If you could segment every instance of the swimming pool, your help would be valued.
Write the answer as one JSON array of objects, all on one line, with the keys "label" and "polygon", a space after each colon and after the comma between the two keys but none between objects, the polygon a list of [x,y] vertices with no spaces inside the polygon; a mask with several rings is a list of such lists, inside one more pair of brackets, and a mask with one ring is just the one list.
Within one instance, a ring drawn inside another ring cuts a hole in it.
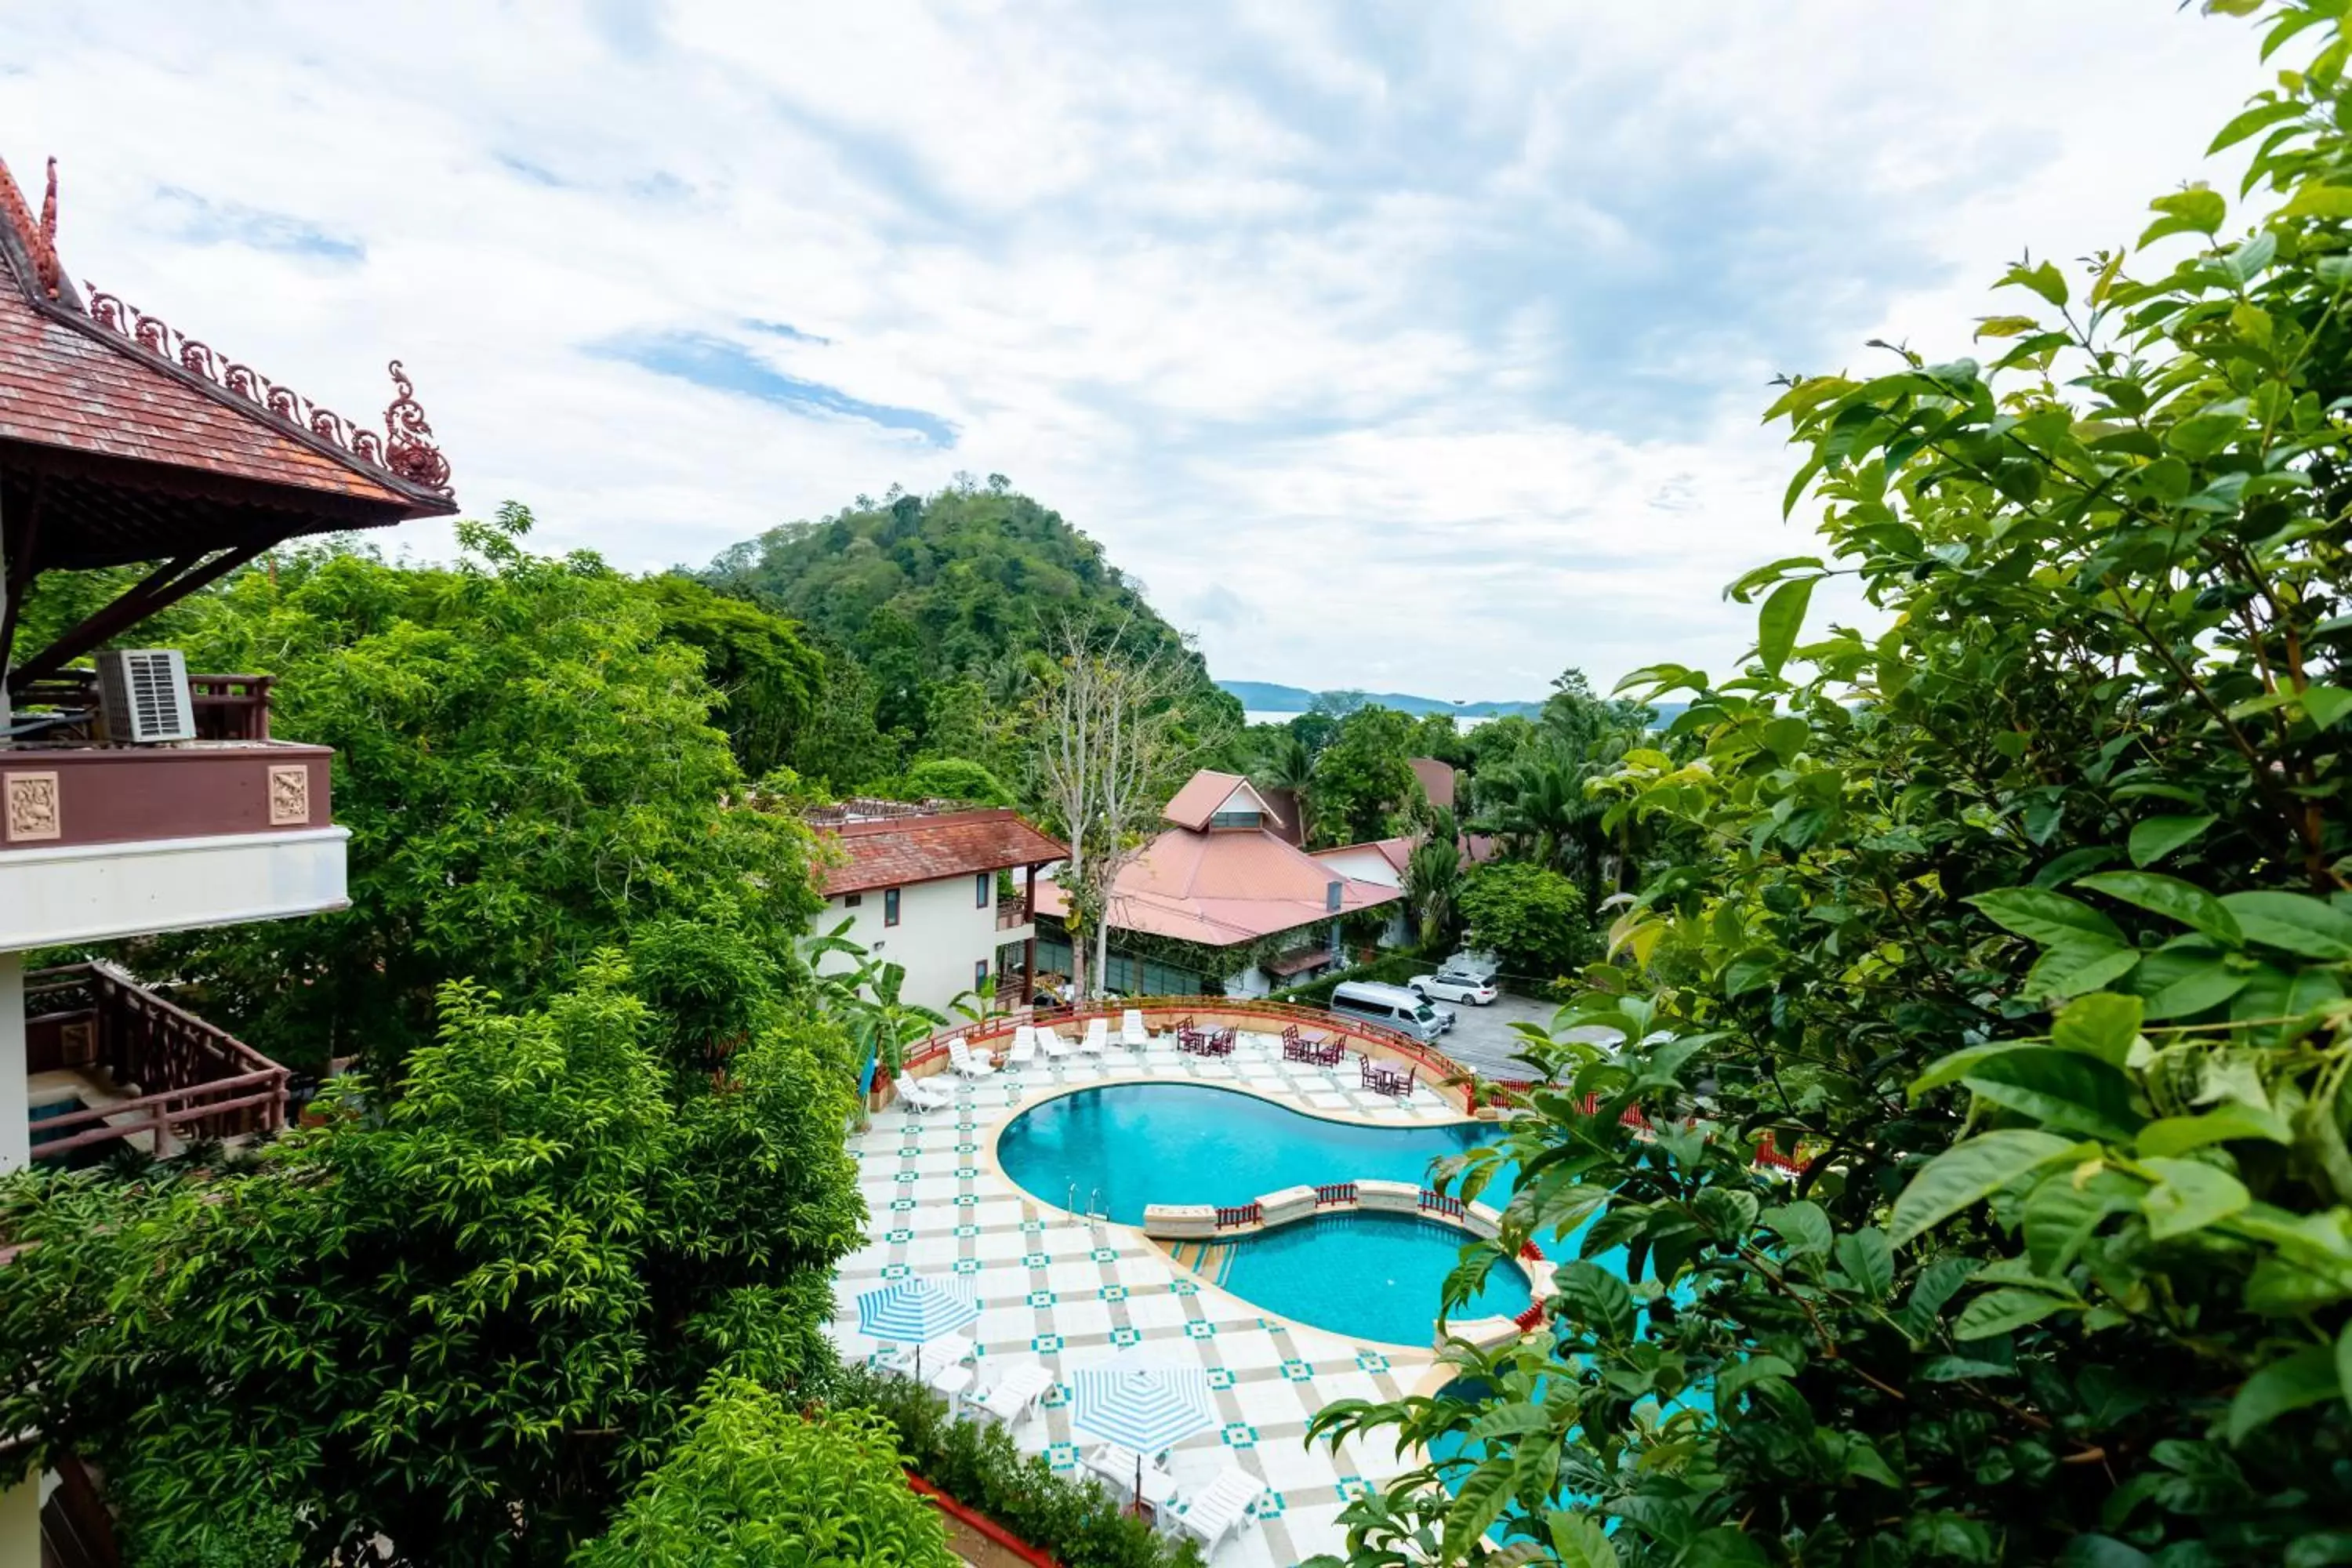
[{"label": "swimming pool", "polygon": [[[1457,1226],[1408,1214],[1359,1210],[1301,1220],[1212,1248],[1208,1276],[1222,1287],[1269,1311],[1355,1338],[1420,1347],[1430,1345],[1444,1279],[1457,1264],[1461,1248],[1474,1238]],[[1451,1314],[1453,1321],[1516,1316],[1528,1307],[1532,1295],[1519,1269],[1504,1262],[1494,1268],[1477,1297]]]},{"label": "swimming pool", "polygon": [[1009,1178],[1045,1203],[1066,1207],[1074,1183],[1077,1208],[1093,1207],[1118,1223],[1139,1225],[1150,1204],[1242,1205],[1283,1187],[1380,1178],[1425,1184],[1431,1162],[1499,1138],[1502,1130],[1494,1123],[1387,1127],[1332,1121],[1226,1088],[1162,1083],[1120,1084],[1085,1089],[1045,1101],[1011,1121],[995,1145],[999,1166]]}]

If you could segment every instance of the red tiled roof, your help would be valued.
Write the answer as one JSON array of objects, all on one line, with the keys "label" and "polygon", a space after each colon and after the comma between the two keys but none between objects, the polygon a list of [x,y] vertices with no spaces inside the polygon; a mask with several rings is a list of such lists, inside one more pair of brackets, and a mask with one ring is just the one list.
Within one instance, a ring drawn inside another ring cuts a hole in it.
[{"label": "red tiled roof", "polygon": [[988,809],[853,822],[818,829],[818,837],[847,857],[845,863],[818,868],[820,891],[827,897],[1057,860],[1066,858],[1067,849],[1009,809]]},{"label": "red tiled roof", "polygon": [[[1158,934],[1213,946],[1232,945],[1399,900],[1401,889],[1346,876],[1265,830],[1196,831],[1173,826],[1163,832],[1118,875],[1109,900],[1109,918],[1114,928]],[[1066,918],[1067,900],[1049,878],[1039,883],[1038,911]],[[1329,907],[1329,888],[1336,881],[1340,889],[1339,907]]]},{"label": "red tiled roof", "polygon": [[69,281],[52,289],[42,274],[54,270],[54,245],[45,225],[26,231],[27,210],[4,163],[0,164],[0,441],[170,468],[383,505],[408,517],[454,512],[447,499],[398,479],[184,366],[167,360],[90,318]]},{"label": "red tiled roof", "polygon": [[1285,978],[1332,962],[1332,957],[1328,949],[1321,947],[1301,948],[1268,961],[1263,966],[1268,974]]},{"label": "red tiled roof", "polygon": [[1451,765],[1433,758],[1412,758],[1409,763],[1432,806],[1442,809],[1453,809],[1456,797],[1456,773]]},{"label": "red tiled roof", "polygon": [[1207,829],[1211,818],[1236,790],[1246,788],[1266,807],[1266,813],[1280,822],[1280,815],[1244,776],[1203,769],[1193,775],[1171,800],[1162,814],[1163,818],[1178,826],[1197,831]]}]

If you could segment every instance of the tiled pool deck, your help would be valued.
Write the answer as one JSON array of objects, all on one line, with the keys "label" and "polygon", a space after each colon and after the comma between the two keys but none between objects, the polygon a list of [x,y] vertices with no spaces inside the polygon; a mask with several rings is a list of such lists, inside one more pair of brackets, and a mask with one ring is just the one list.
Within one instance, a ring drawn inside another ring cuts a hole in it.
[{"label": "tiled pool deck", "polygon": [[870,1215],[868,1244],[841,1266],[833,1334],[846,1354],[870,1356],[877,1346],[856,1331],[856,1294],[908,1272],[969,1275],[983,1313],[972,1329],[982,1386],[1004,1367],[1034,1358],[1061,1376],[1041,1412],[1013,1430],[1024,1449],[1045,1452],[1055,1468],[1083,1475],[1067,1408],[1069,1373],[1139,1342],[1155,1359],[1205,1367],[1224,1426],[1178,1447],[1169,1468],[1188,1491],[1234,1462],[1267,1484],[1257,1523],[1231,1537],[1212,1559],[1216,1568],[1283,1568],[1345,1543],[1335,1519],[1347,1499],[1411,1466],[1381,1445],[1306,1446],[1307,1420],[1328,1403],[1347,1398],[1394,1398],[1421,1385],[1435,1359],[1429,1352],[1369,1345],[1277,1317],[1198,1279],[1133,1227],[1106,1222],[1093,1226],[1024,1192],[996,1169],[991,1154],[998,1131],[1024,1107],[1075,1085],[1159,1079],[1228,1084],[1329,1115],[1401,1125],[1459,1120],[1461,1112],[1423,1085],[1402,1102],[1360,1089],[1352,1055],[1338,1073],[1281,1060],[1278,1037],[1245,1032],[1230,1058],[1189,1058],[1167,1043],[1010,1068],[976,1081],[944,1076],[929,1081],[957,1089],[957,1109],[919,1115],[895,1105],[851,1141]]}]

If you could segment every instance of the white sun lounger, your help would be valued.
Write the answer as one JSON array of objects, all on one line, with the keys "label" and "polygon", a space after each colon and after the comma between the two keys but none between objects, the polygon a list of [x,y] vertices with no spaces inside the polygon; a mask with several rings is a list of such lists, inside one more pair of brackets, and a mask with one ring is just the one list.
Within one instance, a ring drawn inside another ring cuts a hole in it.
[{"label": "white sun lounger", "polygon": [[1097,1017],[1089,1020],[1080,1048],[1087,1054],[1098,1056],[1104,1054],[1108,1047],[1108,1018]]},{"label": "white sun lounger", "polygon": [[1052,1059],[1067,1058],[1072,1053],[1072,1045],[1061,1036],[1055,1028],[1048,1026],[1039,1027],[1037,1031],[1038,1041],[1045,1055]]},{"label": "white sun lounger", "polygon": [[1265,1483],[1238,1468],[1228,1466],[1213,1479],[1193,1493],[1181,1511],[1174,1515],[1175,1523],[1202,1540],[1204,1553],[1213,1554],[1227,1535],[1255,1520],[1254,1506],[1265,1490]]},{"label": "white sun lounger", "polygon": [[898,1085],[898,1096],[913,1110],[919,1112],[929,1112],[948,1108],[953,1105],[954,1098],[951,1093],[921,1079],[907,1078],[899,1080]]},{"label": "white sun lounger", "polygon": [[1142,1047],[1149,1045],[1150,1037],[1142,1015],[1139,1009],[1130,1008],[1123,1010],[1121,1025],[1121,1045],[1131,1047]]},{"label": "white sun lounger", "polygon": [[1013,1043],[1009,1050],[1008,1062],[1013,1065],[1024,1065],[1033,1062],[1037,1055],[1035,1028],[1032,1026],[1024,1024],[1016,1026]]},{"label": "white sun lounger", "polygon": [[1034,1413],[1040,1399],[1055,1385],[1055,1375],[1035,1361],[1028,1361],[1009,1368],[974,1402],[976,1409],[1010,1428]]},{"label": "white sun lounger", "polygon": [[995,1069],[989,1052],[969,1047],[961,1037],[950,1039],[949,1047],[951,1068],[960,1075],[974,1079],[991,1075]]},{"label": "white sun lounger", "polygon": [[[925,1384],[936,1383],[948,1369],[960,1366],[972,1355],[977,1347],[973,1340],[960,1332],[950,1332],[921,1346],[919,1359]],[[914,1374],[918,1361],[917,1346],[904,1345],[881,1359],[880,1364],[884,1369],[910,1376]]]}]

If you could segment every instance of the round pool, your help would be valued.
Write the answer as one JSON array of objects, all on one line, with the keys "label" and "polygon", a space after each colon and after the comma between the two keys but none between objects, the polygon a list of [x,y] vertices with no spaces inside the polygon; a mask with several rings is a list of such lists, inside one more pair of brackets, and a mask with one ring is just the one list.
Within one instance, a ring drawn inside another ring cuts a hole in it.
[{"label": "round pool", "polygon": [[1242,1205],[1282,1188],[1371,1178],[1426,1184],[1431,1162],[1500,1138],[1497,1124],[1475,1122],[1423,1126],[1373,1126],[1327,1120],[1234,1089],[1195,1085],[1146,1083],[1096,1086],[1048,1100],[1012,1120],[995,1145],[999,1166],[1011,1180],[1045,1203],[1100,1212],[1120,1224],[1139,1225],[1150,1204]]}]

